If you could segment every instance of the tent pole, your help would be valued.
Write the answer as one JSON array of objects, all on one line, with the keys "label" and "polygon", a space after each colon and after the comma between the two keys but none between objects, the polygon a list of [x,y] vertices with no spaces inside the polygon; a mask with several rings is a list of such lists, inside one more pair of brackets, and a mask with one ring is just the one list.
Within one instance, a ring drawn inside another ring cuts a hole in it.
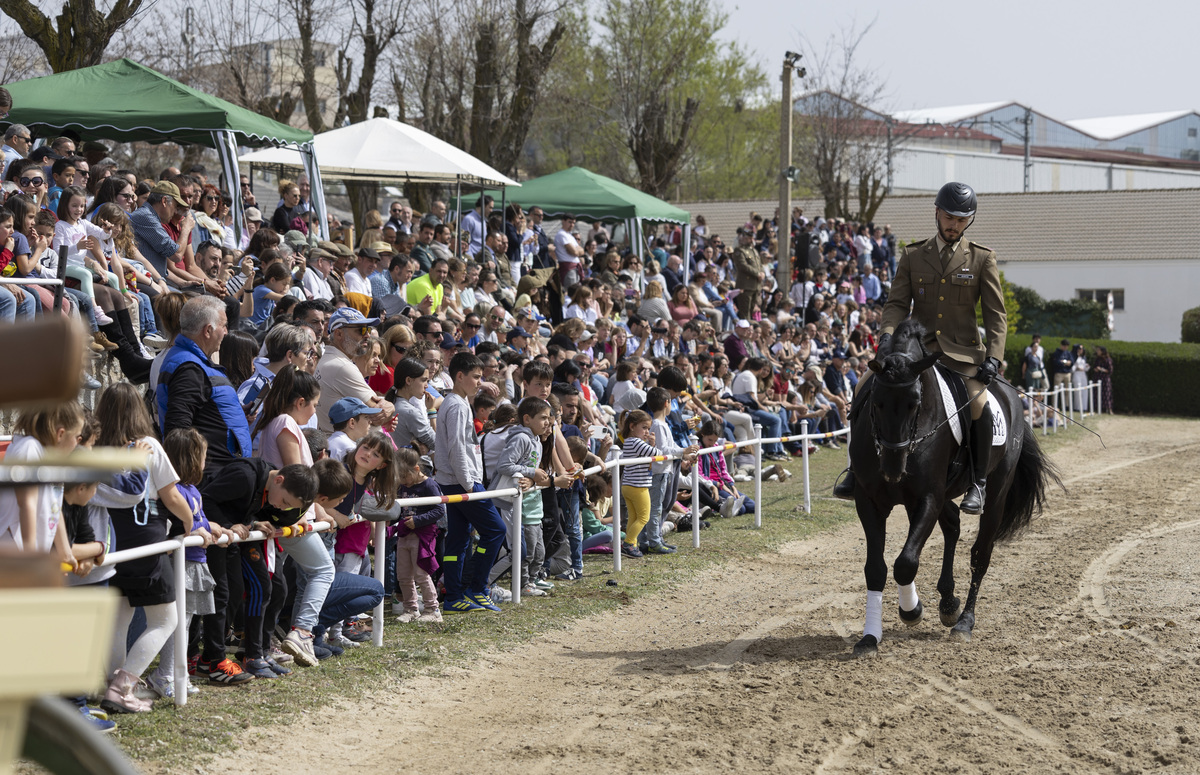
[{"label": "tent pole", "polygon": [[237,245],[241,241],[244,225],[244,203],[241,193],[238,157],[235,139],[232,132],[225,130],[211,132],[213,144],[217,152],[222,171],[222,175],[225,179],[232,198],[231,212],[233,219],[233,227]]},{"label": "tent pole", "polygon": [[462,190],[461,177],[456,175],[456,210],[455,214],[456,226],[456,238],[455,242],[456,246],[456,257],[460,258],[462,254],[461,235],[462,231],[461,227],[462,215]]},{"label": "tent pole", "polygon": [[312,193],[311,194],[310,208],[315,207],[318,216],[317,221],[313,228],[320,239],[329,239],[327,212],[322,179],[315,155],[315,149],[312,143],[306,143],[299,146],[304,169],[309,179]]},{"label": "tent pole", "polygon": [[684,285],[689,284],[690,282],[692,256],[691,243],[691,231],[692,229],[690,220],[683,226],[683,240],[682,245],[683,249],[684,275]]}]

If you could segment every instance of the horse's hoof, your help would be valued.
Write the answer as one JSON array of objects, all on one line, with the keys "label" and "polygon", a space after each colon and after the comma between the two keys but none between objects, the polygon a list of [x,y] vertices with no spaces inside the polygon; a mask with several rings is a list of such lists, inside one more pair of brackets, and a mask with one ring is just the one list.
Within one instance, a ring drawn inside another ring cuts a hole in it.
[{"label": "horse's hoof", "polygon": [[907,626],[912,627],[920,623],[923,619],[924,612],[922,603],[919,600],[916,606],[912,611],[905,611],[899,607],[899,617]]},{"label": "horse's hoof", "polygon": [[855,658],[870,657],[875,657],[878,653],[878,639],[872,635],[865,635],[853,648],[853,655]]},{"label": "horse's hoof", "polygon": [[953,627],[957,624],[959,616],[961,612],[961,602],[959,598],[955,597],[946,600],[942,600],[939,606],[939,613],[942,624],[946,627]]},{"label": "horse's hoof", "polygon": [[972,640],[972,629],[960,624],[953,627],[951,631],[954,636],[961,642],[968,643]]}]

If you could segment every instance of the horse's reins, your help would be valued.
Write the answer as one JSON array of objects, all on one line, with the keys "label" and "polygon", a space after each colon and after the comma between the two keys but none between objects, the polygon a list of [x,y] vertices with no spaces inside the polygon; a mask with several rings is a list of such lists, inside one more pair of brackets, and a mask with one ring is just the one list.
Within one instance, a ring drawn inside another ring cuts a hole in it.
[{"label": "horse's reins", "polygon": [[[969,398],[964,404],[942,421],[936,424],[930,431],[919,437],[913,438],[920,413],[919,408],[914,413],[909,433],[909,438],[902,442],[890,442],[879,437],[874,414],[874,404],[871,405],[872,425],[873,434],[877,449],[877,455],[883,448],[892,451],[901,451],[914,449],[929,439],[939,430],[956,417],[965,409],[980,395],[987,390],[986,384],[982,389]],[[884,383],[891,387],[904,388],[919,382],[919,376],[908,381],[900,383]]]},{"label": "horse's reins", "polygon": [[995,378],[1007,384],[1019,393],[1017,394],[1028,396],[1031,401],[1035,401],[1064,419],[1068,424],[1073,423],[1094,435],[1099,439],[1103,449],[1108,449],[1103,441],[1102,435],[1087,426],[1081,422],[1075,420],[1041,399],[1037,398],[1029,392],[1015,385],[1001,375],[997,375]]}]

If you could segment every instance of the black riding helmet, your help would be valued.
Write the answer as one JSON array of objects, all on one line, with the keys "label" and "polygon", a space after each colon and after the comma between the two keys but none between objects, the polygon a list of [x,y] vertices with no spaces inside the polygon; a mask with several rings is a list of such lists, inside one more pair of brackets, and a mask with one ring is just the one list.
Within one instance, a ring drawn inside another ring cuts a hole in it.
[{"label": "black riding helmet", "polygon": [[977,198],[973,189],[964,183],[950,182],[941,187],[935,200],[935,206],[950,215],[957,217],[973,217],[977,209]]}]

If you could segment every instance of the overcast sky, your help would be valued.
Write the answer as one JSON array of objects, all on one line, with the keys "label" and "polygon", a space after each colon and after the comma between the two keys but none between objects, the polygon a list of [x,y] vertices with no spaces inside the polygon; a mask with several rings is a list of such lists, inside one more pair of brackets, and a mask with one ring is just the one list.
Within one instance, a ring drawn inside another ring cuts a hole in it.
[{"label": "overcast sky", "polygon": [[768,73],[777,94],[783,53],[798,46],[802,35],[818,50],[841,29],[877,20],[859,48],[863,64],[878,71],[887,81],[891,110],[997,101],[1019,101],[1055,118],[1070,119],[1200,108],[1200,82],[1196,78],[1195,30],[1200,10],[1194,0],[1143,0],[1136,2],[1057,0],[1010,0],[1004,3],[951,2],[932,0],[845,0],[829,4],[780,2],[776,0],[716,0],[730,14],[726,34],[740,41]]}]

